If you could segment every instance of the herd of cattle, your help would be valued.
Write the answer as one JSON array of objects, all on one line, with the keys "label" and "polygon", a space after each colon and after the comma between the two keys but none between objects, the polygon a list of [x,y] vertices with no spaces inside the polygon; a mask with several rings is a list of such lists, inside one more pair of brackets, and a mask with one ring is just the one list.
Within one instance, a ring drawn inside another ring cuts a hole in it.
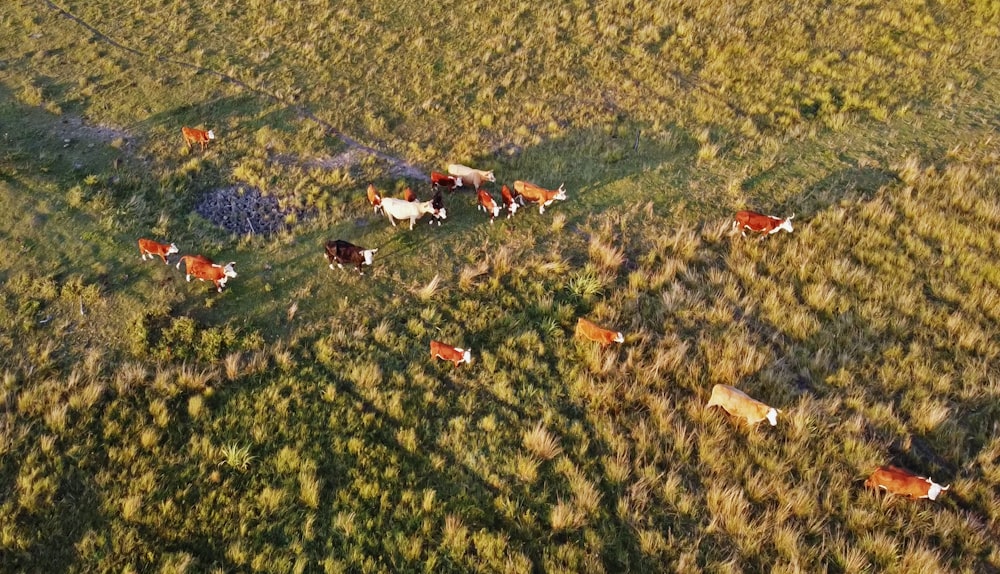
[{"label": "herd of cattle", "polygon": [[[434,196],[430,201],[420,202],[410,188],[405,189],[402,198],[383,197],[372,184],[367,187],[367,197],[375,212],[383,212],[394,227],[398,221],[410,220],[410,229],[425,215],[433,215],[432,224],[448,218],[441,190],[453,191],[466,186],[476,190],[479,209],[485,211],[492,224],[501,212],[501,207],[482,184],[497,182],[494,173],[456,164],[448,165],[448,174],[431,172],[431,185]],[[865,482],[865,487],[885,490],[897,495],[935,500],[938,495],[950,488],[895,466],[882,466],[873,472]],[[774,427],[781,411],[754,399],[733,386],[716,384],[705,408],[719,407],[732,416],[745,419],[752,426],[766,419]],[[538,203],[540,215],[554,202],[567,199],[563,185],[553,191],[519,179],[513,183],[513,191],[506,185],[502,185],[500,194],[504,210],[512,217],[520,207],[530,203]],[[178,260],[177,269],[184,263],[187,282],[193,278],[212,282],[220,293],[229,279],[236,277],[235,262],[220,265],[201,255],[184,255]],[[793,232],[792,217],[781,218],[748,211],[740,211],[735,214],[732,224],[733,233],[738,230],[745,237],[747,231],[761,234],[761,240],[780,231]],[[326,241],[324,255],[330,266],[352,265],[363,275],[363,265],[371,266],[377,249],[367,249],[344,240]],[[626,341],[623,333],[606,329],[580,316],[574,336],[599,343],[603,346]],[[472,351],[434,340],[430,344],[430,359],[449,361],[456,366],[472,362]],[[158,256],[168,265],[168,257],[179,252],[177,246],[143,238],[138,240],[142,260]],[[215,137],[213,132],[184,127],[181,132],[188,147],[197,142],[204,149]]]}]

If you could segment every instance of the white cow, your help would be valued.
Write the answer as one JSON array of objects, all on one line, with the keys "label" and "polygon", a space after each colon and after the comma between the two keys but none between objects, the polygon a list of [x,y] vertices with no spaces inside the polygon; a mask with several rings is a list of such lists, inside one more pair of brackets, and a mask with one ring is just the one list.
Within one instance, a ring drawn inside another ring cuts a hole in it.
[{"label": "white cow", "polygon": [[410,220],[410,229],[412,230],[416,220],[420,219],[425,214],[431,214],[440,219],[446,219],[447,217],[445,208],[436,209],[431,201],[421,203],[417,202],[409,202],[402,199],[394,198],[383,198],[381,204],[384,212],[389,219],[391,224],[395,226],[395,220]]},{"label": "white cow", "polygon": [[[476,189],[480,188],[483,182],[495,182],[495,177],[493,171],[485,171],[476,169],[459,164],[449,164],[447,169],[449,174],[453,176],[459,177],[462,181]],[[460,182],[458,185],[461,186]]]}]

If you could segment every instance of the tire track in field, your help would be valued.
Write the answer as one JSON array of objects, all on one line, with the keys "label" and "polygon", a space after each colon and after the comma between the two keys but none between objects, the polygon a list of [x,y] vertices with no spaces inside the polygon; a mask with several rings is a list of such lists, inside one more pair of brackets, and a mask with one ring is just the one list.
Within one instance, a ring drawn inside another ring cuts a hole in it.
[{"label": "tire track in field", "polygon": [[252,85],[238,78],[211,68],[204,67],[193,63],[165,56],[148,53],[119,42],[85,20],[50,0],[39,0],[50,9],[71,20],[87,30],[99,40],[118,49],[139,57],[190,69],[209,74],[258,95],[263,96],[272,101],[286,105],[298,112],[300,116],[311,120],[322,126],[328,134],[340,140],[348,149],[333,160],[342,162],[344,166],[356,161],[358,151],[388,163],[392,172],[396,175],[419,180],[429,180],[428,176],[416,166],[402,159],[363,143],[340,130],[329,122],[318,117],[314,112],[304,105],[290,104],[278,96],[262,87]]}]

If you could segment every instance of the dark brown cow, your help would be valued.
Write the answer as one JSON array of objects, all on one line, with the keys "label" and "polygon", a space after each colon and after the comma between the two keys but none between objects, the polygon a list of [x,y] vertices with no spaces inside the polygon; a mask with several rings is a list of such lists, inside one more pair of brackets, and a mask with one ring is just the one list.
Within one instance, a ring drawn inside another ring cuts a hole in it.
[{"label": "dark brown cow", "polygon": [[351,265],[355,265],[359,273],[363,275],[362,265],[372,265],[373,261],[373,256],[379,249],[367,249],[339,239],[334,241],[327,241],[325,245],[325,256],[329,263],[330,270],[333,268],[335,262],[340,269],[344,264]]}]

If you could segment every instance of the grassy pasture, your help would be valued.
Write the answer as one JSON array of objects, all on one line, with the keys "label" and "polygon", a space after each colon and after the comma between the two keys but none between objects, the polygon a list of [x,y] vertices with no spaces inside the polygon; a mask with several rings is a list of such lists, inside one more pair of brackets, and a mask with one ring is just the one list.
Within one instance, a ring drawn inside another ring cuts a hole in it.
[{"label": "grassy pasture", "polygon": [[[0,5],[0,133],[0,371],[0,569],[7,571],[312,572],[453,571],[988,572],[1000,569],[1000,431],[998,425],[1000,150],[994,136],[1000,111],[994,59],[999,14],[992,4],[861,4],[567,3],[544,10],[522,4],[283,3],[215,1],[198,6],[72,1],[60,5],[135,53],[113,46],[43,1]],[[377,159],[329,167],[350,146],[327,127],[429,171],[455,159],[494,168],[505,183],[520,178],[569,189],[570,200],[489,226],[466,191],[448,197],[450,217],[442,228],[394,229],[372,214],[361,193],[370,180],[391,195],[408,183]],[[244,181],[316,215],[273,237],[233,237],[191,212],[202,192]],[[134,239],[151,235],[238,265],[239,275],[222,295],[157,261],[140,262]],[[868,471],[890,461],[953,485],[935,504],[886,497],[861,488]],[[703,406],[714,383],[733,384],[783,410],[777,428],[750,428]],[[796,215],[796,231],[761,242],[728,235],[728,216],[742,206]],[[382,248],[366,276],[326,269],[319,246],[334,236]],[[578,315],[627,332],[625,345],[604,350],[571,338]],[[426,358],[431,337],[474,349],[474,364],[456,368]],[[214,127],[221,138],[205,153],[183,149],[179,125]]]}]

